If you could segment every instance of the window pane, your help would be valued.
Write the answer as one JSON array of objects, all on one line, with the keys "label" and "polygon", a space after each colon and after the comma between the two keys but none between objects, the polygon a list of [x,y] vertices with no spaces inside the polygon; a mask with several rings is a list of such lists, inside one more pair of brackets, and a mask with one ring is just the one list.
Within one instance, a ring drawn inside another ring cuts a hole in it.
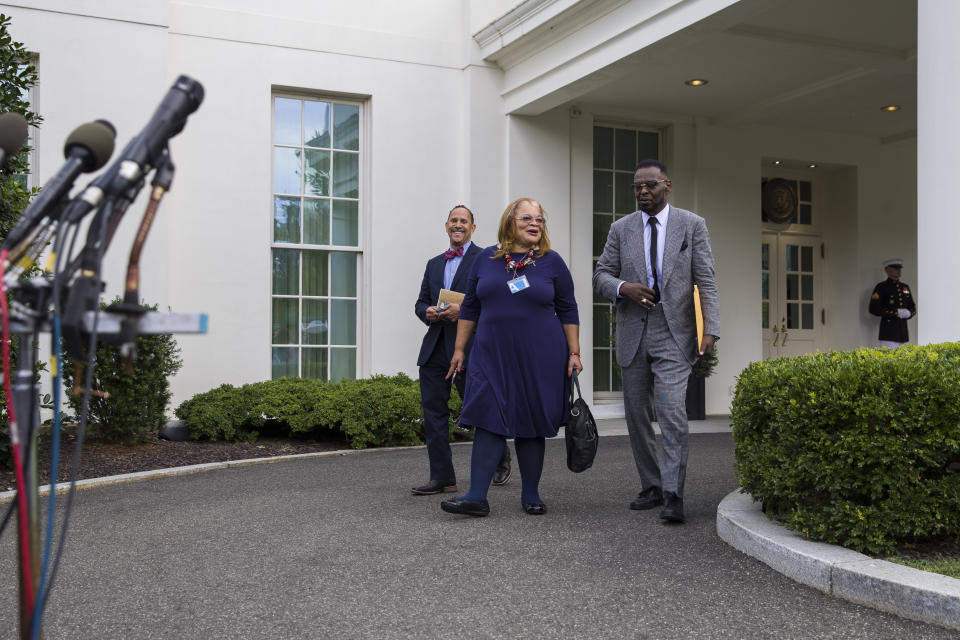
[{"label": "window pane", "polygon": [[273,282],[272,293],[278,295],[298,295],[299,270],[299,251],[286,249],[273,249]]},{"label": "window pane", "polygon": [[330,332],[331,344],[340,345],[356,345],[356,301],[350,300],[330,300],[330,318],[331,330]]},{"label": "window pane", "polygon": [[801,299],[811,301],[814,299],[813,294],[813,275],[803,275],[801,278],[801,283],[802,287],[801,294]]},{"label": "window pane", "polygon": [[813,304],[801,304],[802,310],[802,329],[812,330],[814,328],[813,313]]},{"label": "window pane", "polygon": [[769,244],[765,243],[762,246],[762,254],[761,258],[762,262],[761,269],[765,270],[769,270]]},{"label": "window pane", "polygon": [[302,348],[303,366],[303,370],[301,375],[303,378],[327,380],[327,349],[323,348]]},{"label": "window pane", "polygon": [[300,198],[275,197],[274,222],[274,243],[300,243]]},{"label": "window pane", "polygon": [[[595,291],[593,293],[593,302],[600,303],[609,302],[605,297]],[[592,260],[593,269],[591,273],[595,273],[598,262],[597,260]]]},{"label": "window pane", "polygon": [[769,328],[769,302],[764,301],[762,304],[762,328]]},{"label": "window pane", "polygon": [[636,132],[632,130],[617,129],[615,133],[615,160],[616,162],[615,169],[620,170],[633,172],[636,167]]},{"label": "window pane", "polygon": [[328,289],[328,270],[327,257],[328,253],[324,251],[303,251],[303,295],[308,296],[326,296]]},{"label": "window pane", "polygon": [[333,234],[332,244],[346,246],[358,246],[358,201],[333,200],[333,218],[332,222]]},{"label": "window pane", "polygon": [[306,244],[320,244],[325,245],[329,243],[330,230],[329,209],[329,200],[325,199],[318,199],[304,198],[304,237],[303,242]]},{"label": "window pane", "polygon": [[798,250],[798,246],[788,244],[786,247],[786,271],[799,271]]},{"label": "window pane", "polygon": [[594,391],[610,391],[610,351],[607,349],[595,349],[593,350],[594,370]]},{"label": "window pane", "polygon": [[355,151],[359,149],[359,107],[355,105],[334,104],[334,148],[339,149],[353,150]]},{"label": "window pane", "polygon": [[306,175],[305,184],[305,193],[309,195],[320,196],[329,195],[330,183],[330,152],[326,151],[307,149],[305,152],[305,171]]},{"label": "window pane", "polygon": [[359,174],[359,155],[354,153],[347,153],[335,152],[333,160],[333,195],[337,197],[357,198],[359,194],[358,192]]},{"label": "window pane", "polygon": [[798,307],[799,307],[798,303],[787,303],[787,329],[795,329],[799,328],[799,319],[798,315],[799,311]]},{"label": "window pane", "polygon": [[326,300],[304,299],[303,303],[301,330],[301,343],[307,345],[326,345],[328,334],[328,316]]},{"label": "window pane", "polygon": [[799,224],[812,224],[812,208],[810,204],[800,204],[798,207],[799,211],[798,220]]},{"label": "window pane", "polygon": [[301,176],[300,149],[274,148],[274,192],[279,193],[297,195],[301,194]]},{"label": "window pane", "polygon": [[608,215],[601,215],[595,214],[593,217],[593,255],[600,256],[608,237],[610,227],[613,221],[613,217]]},{"label": "window pane", "polygon": [[331,252],[331,268],[332,274],[331,295],[335,296],[354,297],[357,295],[356,271],[357,271],[357,256],[355,253],[341,252]]},{"label": "window pane", "polygon": [[294,377],[298,376],[298,372],[297,347],[274,347],[272,350],[272,378],[275,379],[283,377]]},{"label": "window pane", "polygon": [[341,349],[330,349],[331,367],[331,372],[330,379],[335,382],[345,379],[354,379],[356,375],[356,349]]},{"label": "window pane", "polygon": [[637,210],[637,204],[635,191],[632,187],[633,179],[633,174],[621,173],[615,174],[615,207],[614,211],[619,214],[631,213]]},{"label": "window pane", "polygon": [[595,347],[607,347],[611,346],[610,335],[611,335],[610,320],[610,309],[609,305],[594,305],[593,310],[593,341]]},{"label": "window pane", "polygon": [[330,147],[330,137],[329,133],[330,123],[330,104],[325,102],[309,101],[304,102],[304,129],[305,145],[315,147]]},{"label": "window pane", "polygon": [[613,173],[608,171],[594,171],[593,188],[594,186],[593,208],[594,212],[613,213]]},{"label": "window pane", "polygon": [[611,358],[611,374],[612,378],[611,391],[618,392],[622,391],[622,382],[621,367],[617,364],[613,358]]},{"label": "window pane", "polygon": [[809,246],[803,246],[801,249],[801,271],[809,273],[813,271],[813,247]]},{"label": "window pane", "polygon": [[638,162],[647,159],[655,159],[659,160],[659,134],[655,132],[641,132],[638,132],[638,151],[637,156]]},{"label": "window pane", "polygon": [[272,343],[277,344],[297,344],[297,331],[298,299],[273,298],[272,321]]},{"label": "window pane", "polygon": [[799,194],[798,200],[808,202],[812,201],[812,187],[811,182],[807,181],[800,181],[798,190]]},{"label": "window pane", "polygon": [[608,127],[594,127],[594,153],[593,164],[594,168],[603,169],[613,169],[613,129]]},{"label": "window pane", "polygon": [[274,102],[274,144],[300,145],[301,139],[301,100],[282,98],[276,98]]},{"label": "window pane", "polygon": [[786,294],[785,298],[788,300],[795,300],[799,299],[798,274],[787,274],[786,279]]},{"label": "window pane", "polygon": [[762,299],[769,300],[769,273],[761,273],[762,283]]}]

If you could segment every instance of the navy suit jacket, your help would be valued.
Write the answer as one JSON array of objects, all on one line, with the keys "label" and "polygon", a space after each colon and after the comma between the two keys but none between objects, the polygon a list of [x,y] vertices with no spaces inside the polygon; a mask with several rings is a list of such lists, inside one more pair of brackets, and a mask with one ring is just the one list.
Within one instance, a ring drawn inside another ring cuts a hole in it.
[{"label": "navy suit jacket", "polygon": [[[449,361],[452,357],[456,343],[457,323],[443,320],[431,323],[426,319],[426,309],[437,304],[440,291],[443,287],[443,278],[446,259],[444,253],[428,260],[422,282],[420,293],[415,306],[415,313],[429,328],[424,338],[418,359],[417,365],[422,366],[427,363],[438,343],[442,341],[445,351],[445,359]],[[471,243],[456,272],[450,288],[455,291],[465,292],[468,278],[475,259],[482,249],[475,243]],[[469,354],[469,344],[465,353]]]}]

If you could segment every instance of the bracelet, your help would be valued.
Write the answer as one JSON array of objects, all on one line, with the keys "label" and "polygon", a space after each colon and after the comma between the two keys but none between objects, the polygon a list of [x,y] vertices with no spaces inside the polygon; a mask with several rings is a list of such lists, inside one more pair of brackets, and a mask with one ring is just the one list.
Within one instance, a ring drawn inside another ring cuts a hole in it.
[{"label": "bracelet", "polygon": [[571,352],[567,355],[571,356],[575,356],[580,357],[580,354],[576,352]]}]

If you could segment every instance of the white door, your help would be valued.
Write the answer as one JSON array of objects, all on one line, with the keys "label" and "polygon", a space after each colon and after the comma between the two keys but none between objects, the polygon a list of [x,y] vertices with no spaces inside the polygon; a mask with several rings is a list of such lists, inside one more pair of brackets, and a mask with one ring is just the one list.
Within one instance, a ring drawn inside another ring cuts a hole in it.
[{"label": "white door", "polygon": [[814,352],[819,348],[824,311],[822,304],[820,280],[822,270],[821,241],[819,236],[769,232],[762,234],[761,266],[763,353],[765,359],[797,355]]}]

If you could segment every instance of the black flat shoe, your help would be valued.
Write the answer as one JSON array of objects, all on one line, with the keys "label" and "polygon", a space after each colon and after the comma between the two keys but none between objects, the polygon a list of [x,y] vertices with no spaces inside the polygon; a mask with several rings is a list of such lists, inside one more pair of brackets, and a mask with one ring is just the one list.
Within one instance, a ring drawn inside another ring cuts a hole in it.
[{"label": "black flat shoe", "polygon": [[457,490],[455,483],[445,484],[431,479],[427,484],[417,487],[412,488],[411,491],[414,495],[431,495],[449,492],[456,492]]},{"label": "black flat shoe", "polygon": [[466,515],[477,517],[487,516],[490,511],[489,505],[487,500],[478,501],[471,501],[463,500],[461,496],[440,502],[440,506],[443,511],[450,513]]},{"label": "black flat shoe", "polygon": [[523,503],[523,508],[526,513],[530,515],[544,515],[547,510],[546,505],[542,503]]}]

